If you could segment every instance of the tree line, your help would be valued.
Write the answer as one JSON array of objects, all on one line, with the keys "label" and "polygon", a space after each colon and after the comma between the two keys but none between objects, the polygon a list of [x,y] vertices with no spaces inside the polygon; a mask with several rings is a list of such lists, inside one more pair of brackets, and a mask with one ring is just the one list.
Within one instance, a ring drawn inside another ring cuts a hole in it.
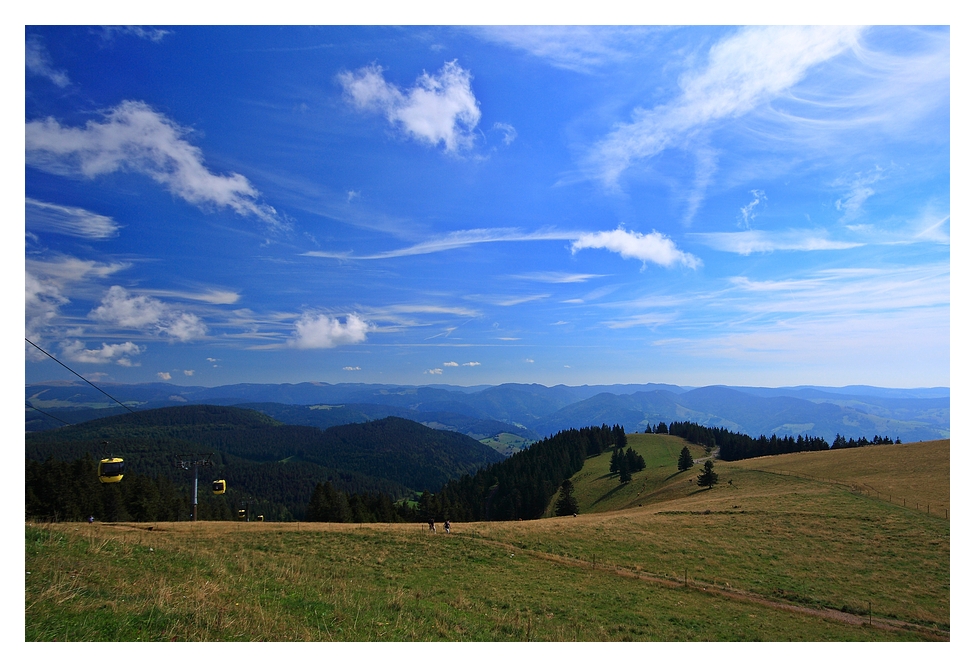
[{"label": "tree line", "polygon": [[[821,451],[831,449],[830,445],[824,438],[816,436],[779,436],[775,434],[769,436],[761,435],[756,438],[740,433],[734,433],[723,427],[706,427],[694,422],[672,422],[665,432],[702,446],[708,451],[718,447],[718,459],[732,461],[765,456],[807,451]],[[893,441],[888,437],[874,436],[873,440],[868,440],[864,437],[847,439],[838,434],[832,445],[833,449],[888,444],[900,444],[899,438]],[[653,432],[660,433],[659,426]]]}]

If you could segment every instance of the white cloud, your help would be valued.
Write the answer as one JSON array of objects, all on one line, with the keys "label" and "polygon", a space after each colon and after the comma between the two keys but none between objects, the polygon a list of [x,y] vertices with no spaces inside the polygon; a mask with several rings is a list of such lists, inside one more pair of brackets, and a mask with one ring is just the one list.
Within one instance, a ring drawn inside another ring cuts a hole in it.
[{"label": "white cloud", "polygon": [[638,232],[632,232],[619,228],[615,230],[584,234],[575,241],[571,248],[574,255],[578,250],[590,248],[605,249],[619,254],[624,258],[633,258],[667,267],[679,264],[691,268],[697,268],[701,263],[697,257],[679,250],[671,239],[655,231],[645,235]]},{"label": "white cloud", "polygon": [[442,375],[443,371],[443,369],[439,368],[434,368],[432,369],[426,370],[425,369],[424,374],[438,375]]},{"label": "white cloud", "polygon": [[143,295],[133,296],[120,286],[112,286],[104,296],[100,305],[89,313],[89,317],[98,321],[125,328],[164,334],[180,341],[187,341],[205,336],[208,327],[194,314],[176,310],[159,300]]},{"label": "white cloud", "polygon": [[836,209],[842,212],[841,222],[852,220],[859,216],[860,210],[868,198],[876,193],[871,186],[883,178],[883,170],[877,166],[874,170],[865,174],[856,174],[852,181],[847,184],[848,190],[844,197],[836,200],[835,205]]},{"label": "white cloud", "polygon": [[33,75],[43,77],[48,79],[57,86],[63,88],[70,85],[70,80],[64,70],[55,70],[51,62],[51,58],[41,37],[37,35],[29,35],[26,41],[25,58],[26,71]]},{"label": "white cloud", "polygon": [[117,236],[119,225],[110,217],[97,214],[81,208],[62,206],[27,198],[25,198],[25,225],[30,229],[55,232],[78,237],[99,239]]},{"label": "white cloud", "polygon": [[648,159],[669,148],[681,145],[694,133],[716,121],[745,114],[761,104],[785,92],[805,77],[809,69],[856,45],[861,28],[783,26],[779,27],[746,27],[711,48],[707,65],[702,71],[685,75],[680,80],[681,94],[675,101],[649,109],[634,110],[632,122],[620,125],[593,149],[589,159],[593,174],[608,186],[615,187],[619,177],[634,161]]},{"label": "white cloud", "polygon": [[648,36],[653,29],[637,27],[589,26],[492,26],[471,28],[482,39],[524,51],[548,62],[555,67],[580,72],[589,72],[596,68],[629,59],[635,51],[648,43]]},{"label": "white cloud", "polygon": [[101,349],[87,349],[82,341],[72,341],[62,344],[61,348],[63,357],[69,361],[80,363],[114,363],[124,366],[134,366],[131,357],[140,354],[143,349],[131,342],[116,344],[103,343]]},{"label": "white cloud", "polygon": [[192,376],[195,374],[195,370],[189,369],[183,371],[184,376]]},{"label": "white cloud", "polygon": [[171,374],[168,372],[157,372],[157,376],[163,381],[167,381],[171,380]]},{"label": "white cloud", "polygon": [[599,274],[577,274],[562,272],[547,271],[549,272],[537,272],[512,276],[513,278],[534,281],[557,284],[583,283],[594,278],[605,277]]},{"label": "white cloud", "polygon": [[456,362],[450,361],[449,362],[445,362],[444,361],[443,366],[448,367],[457,367],[460,365]]},{"label": "white cloud", "polygon": [[[69,256],[59,256],[54,259],[45,260],[27,259],[25,275],[25,337],[39,343],[43,332],[56,323],[60,313],[60,307],[70,303],[68,295],[72,290],[93,278],[102,278],[127,267],[127,264],[108,264],[83,260]],[[42,360],[44,356],[32,348],[27,348],[27,357],[32,360]]]},{"label": "white cloud", "polygon": [[207,357],[206,360],[207,361],[211,363],[215,363],[215,362],[219,361],[219,359],[210,357]]},{"label": "white cloud", "polygon": [[190,132],[142,102],[126,101],[106,113],[104,122],[89,121],[84,128],[65,127],[53,118],[28,122],[26,126],[26,159],[28,165],[56,174],[93,178],[118,171],[131,171],[147,175],[189,203],[202,207],[227,207],[242,215],[253,215],[273,227],[285,226],[273,208],[257,201],[261,193],[243,176],[236,173],[224,176],[211,173],[204,164],[202,151],[184,139]]},{"label": "white cloud", "polygon": [[579,232],[565,232],[550,230],[543,230],[535,232],[525,232],[512,228],[488,228],[453,231],[443,236],[427,240],[405,248],[367,255],[353,255],[349,253],[339,253],[320,251],[309,251],[302,255],[338,259],[376,260],[436,253],[484,243],[559,240],[576,240],[579,236]]},{"label": "white cloud", "polygon": [[126,35],[133,36],[156,43],[160,42],[168,35],[173,34],[173,31],[155,28],[139,26],[102,26],[102,38],[108,41],[113,39],[117,35]]},{"label": "white cloud", "polygon": [[461,365],[467,367],[472,367],[479,366],[482,364],[479,362],[474,361],[470,362],[467,362]]},{"label": "white cloud", "polygon": [[525,359],[525,362],[531,364],[535,363],[536,362],[532,359],[528,358],[529,359]]},{"label": "white cloud", "polygon": [[507,123],[495,122],[492,129],[500,131],[504,134],[502,141],[506,147],[507,146],[514,142],[517,137],[517,132],[513,126]]},{"label": "white cloud", "polygon": [[359,110],[381,112],[392,125],[418,141],[435,146],[443,145],[447,153],[472,147],[474,136],[473,131],[480,119],[480,108],[471,88],[471,73],[453,62],[446,62],[438,74],[432,75],[425,72],[418,78],[414,87],[404,91],[386,81],[381,66],[371,65],[353,72],[343,71],[337,76],[350,102]]},{"label": "white cloud", "polygon": [[325,314],[306,313],[295,322],[295,331],[288,345],[301,349],[314,349],[331,348],[336,346],[361,343],[365,341],[367,332],[372,329],[372,325],[362,319],[356,314],[347,315],[344,323],[337,319]]},{"label": "white cloud", "polygon": [[354,367],[350,366],[346,366],[341,370],[348,371],[361,371],[361,367],[357,366]]},{"label": "white cloud", "polygon": [[169,290],[144,290],[143,292],[148,295],[199,301],[215,305],[231,305],[237,302],[240,298],[240,294],[234,291],[217,289],[208,289],[198,292],[192,292]]},{"label": "white cloud", "polygon": [[793,229],[774,232],[755,230],[732,232],[695,233],[689,235],[701,240],[704,244],[716,250],[746,255],[753,253],[788,250],[796,251],[838,250],[860,247],[863,243],[830,240],[824,230],[813,230]]},{"label": "white cloud", "polygon": [[741,215],[741,224],[746,229],[750,229],[750,226],[755,217],[755,210],[759,205],[768,200],[763,190],[752,190],[751,193],[753,198],[751,202],[740,209]]}]

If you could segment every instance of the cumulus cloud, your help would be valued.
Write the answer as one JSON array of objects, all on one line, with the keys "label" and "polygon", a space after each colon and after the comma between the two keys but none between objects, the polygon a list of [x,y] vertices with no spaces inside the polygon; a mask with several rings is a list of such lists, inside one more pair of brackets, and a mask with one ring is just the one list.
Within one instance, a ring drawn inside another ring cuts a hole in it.
[{"label": "cumulus cloud", "polygon": [[135,365],[131,357],[140,354],[143,350],[133,342],[114,344],[103,343],[100,349],[88,349],[82,341],[71,341],[61,345],[62,356],[69,361],[80,363],[100,364],[113,362],[119,365],[128,367]]},{"label": "cumulus cloud", "polygon": [[195,372],[195,370],[189,369],[183,371],[184,376],[193,376]]},{"label": "cumulus cloud", "polygon": [[[42,332],[54,325],[60,313],[60,308],[70,302],[68,295],[72,289],[92,278],[105,277],[128,266],[127,264],[108,264],[84,260],[69,256],[61,256],[47,260],[27,259],[25,275],[25,336],[30,339],[39,342]],[[28,359],[39,360],[45,357],[32,348],[27,348]]]},{"label": "cumulus cloud", "polygon": [[443,366],[448,367],[457,367],[460,365],[456,362],[453,361],[443,362]]},{"label": "cumulus cloud", "polygon": [[424,72],[411,89],[403,90],[385,80],[382,67],[374,64],[352,72],[346,71],[339,73],[338,78],[350,103],[359,110],[383,113],[389,123],[413,139],[435,146],[443,144],[445,152],[455,152],[473,146],[473,131],[479,122],[481,113],[471,87],[472,74],[457,64],[456,60],[445,64],[435,76]]},{"label": "cumulus cloud", "polygon": [[473,361],[471,362],[467,362],[461,365],[466,367],[470,367],[481,366],[480,362]]},{"label": "cumulus cloud", "polygon": [[229,208],[241,215],[253,215],[273,227],[285,226],[273,208],[257,201],[261,193],[241,174],[217,175],[205,166],[202,151],[184,138],[191,132],[141,102],[125,101],[105,114],[104,122],[89,121],[83,128],[65,127],[52,117],[26,123],[26,159],[28,165],[55,174],[93,178],[118,171],[130,171],[147,175],[177,196],[199,207]]},{"label": "cumulus cloud", "polygon": [[699,239],[706,245],[716,250],[746,255],[785,250],[798,251],[839,250],[857,247],[865,244],[859,243],[831,240],[823,230],[799,230],[791,229],[778,232],[771,232],[760,230],[751,230],[739,232],[694,233],[693,236]]},{"label": "cumulus cloud", "polygon": [[674,101],[653,108],[634,110],[632,122],[621,124],[594,148],[589,157],[589,162],[595,176],[611,187],[615,186],[621,173],[635,161],[648,159],[669,148],[681,145],[693,134],[714,122],[743,115],[786,91],[803,79],[810,69],[856,45],[861,29],[856,27],[835,27],[780,26],[776,27],[747,27],[711,47],[707,64],[702,71],[687,74],[680,79],[681,94]]},{"label": "cumulus cloud", "polygon": [[163,381],[167,381],[171,380],[171,374],[168,372],[157,372],[157,376]]},{"label": "cumulus cloud", "polygon": [[442,375],[443,371],[443,369],[439,368],[432,368],[434,369],[429,369],[424,371],[424,374],[438,375]]},{"label": "cumulus cloud", "polygon": [[70,80],[64,71],[54,69],[48,52],[42,38],[37,35],[29,35],[26,41],[25,61],[26,71],[30,74],[48,79],[57,86],[63,88],[70,85]]},{"label": "cumulus cloud", "polygon": [[132,295],[121,286],[112,286],[104,296],[100,305],[89,313],[89,317],[98,321],[125,328],[163,334],[180,341],[187,341],[205,336],[208,327],[194,314],[176,310],[157,299],[142,295]]},{"label": "cumulus cloud", "polygon": [[78,237],[98,239],[117,236],[119,225],[110,217],[97,214],[81,208],[64,206],[25,198],[25,224],[28,229],[54,232]]},{"label": "cumulus cloud", "polygon": [[605,249],[619,254],[624,258],[633,258],[667,267],[679,264],[691,268],[697,268],[701,263],[697,257],[679,250],[672,240],[656,231],[646,234],[628,231],[622,228],[614,230],[583,234],[570,246],[573,254],[582,249]]},{"label": "cumulus cloud", "polygon": [[371,325],[356,314],[347,315],[344,323],[339,319],[325,314],[305,313],[295,323],[295,331],[289,342],[290,346],[300,349],[317,349],[330,348],[342,345],[357,344],[365,341],[367,333],[372,329]]}]

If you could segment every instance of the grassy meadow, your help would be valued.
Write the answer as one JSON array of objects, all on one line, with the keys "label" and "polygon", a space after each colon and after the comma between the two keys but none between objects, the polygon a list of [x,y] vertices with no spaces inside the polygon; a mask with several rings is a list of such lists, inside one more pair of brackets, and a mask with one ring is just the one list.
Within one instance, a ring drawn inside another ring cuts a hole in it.
[{"label": "grassy meadow", "polygon": [[[684,441],[669,436],[643,434],[629,437],[648,465],[622,488],[608,473],[609,454],[592,458],[574,478],[580,516],[517,522],[454,524],[450,536],[411,524],[176,523],[166,524],[38,524],[25,526],[25,638],[29,641],[681,641],[719,640],[810,641],[886,641],[946,639],[950,629],[949,522],[942,517],[851,491],[852,480],[907,493],[914,487],[947,505],[948,445],[929,443],[783,456],[716,464],[720,483],[708,491],[693,483],[702,466],[678,475],[675,461]],[[940,463],[916,468],[914,475],[899,475],[895,463],[913,458]]]}]

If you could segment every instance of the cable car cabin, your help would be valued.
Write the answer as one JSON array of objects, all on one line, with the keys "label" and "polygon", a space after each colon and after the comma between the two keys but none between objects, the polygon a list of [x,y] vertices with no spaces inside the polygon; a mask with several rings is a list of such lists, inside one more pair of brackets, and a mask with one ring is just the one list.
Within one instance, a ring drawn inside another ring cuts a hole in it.
[{"label": "cable car cabin", "polygon": [[120,458],[107,458],[101,460],[98,467],[98,474],[100,482],[105,483],[117,483],[121,481],[124,471],[124,461]]},{"label": "cable car cabin", "polygon": [[264,520],[264,515],[262,514],[257,516],[257,521],[259,522],[263,522]]},{"label": "cable car cabin", "polygon": [[215,480],[212,484],[212,493],[215,495],[220,495],[226,492],[226,480]]},{"label": "cable car cabin", "polygon": [[237,515],[238,519],[241,520],[245,520],[246,518],[246,510],[244,509],[239,509]]}]

